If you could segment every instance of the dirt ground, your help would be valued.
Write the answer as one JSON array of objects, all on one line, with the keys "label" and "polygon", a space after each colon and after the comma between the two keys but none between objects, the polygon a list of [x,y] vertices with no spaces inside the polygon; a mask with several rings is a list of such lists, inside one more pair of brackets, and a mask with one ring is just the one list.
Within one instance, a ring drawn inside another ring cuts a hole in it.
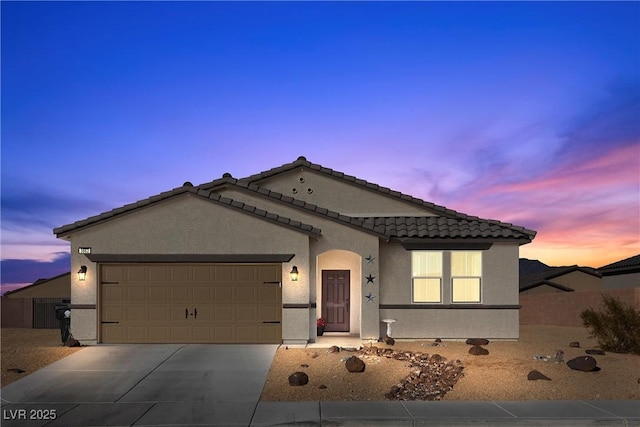
[{"label": "dirt ground", "polygon": [[[1,328],[0,333],[0,362],[1,376],[0,385],[3,387],[54,362],[80,350],[80,347],[71,348],[61,346],[61,338],[59,329]],[[19,373],[14,370],[22,370],[26,372]]]},{"label": "dirt ground", "polygon": [[[467,353],[470,347],[463,342],[444,342],[442,346],[432,346],[433,341],[398,341],[392,348],[431,354],[439,354],[449,360],[460,360],[464,367],[464,375],[449,393],[445,395],[444,400],[511,400],[640,399],[640,356],[611,353],[601,356],[594,356],[600,368],[599,372],[580,372],[569,369],[566,364],[549,361],[534,360],[533,355],[553,356],[557,350],[563,350],[565,361],[584,354],[586,349],[597,348],[596,340],[588,338],[587,329],[550,326],[521,326],[521,339],[516,342],[491,342],[484,347],[491,353],[485,356],[473,356]],[[361,356],[367,365],[364,373],[348,373],[341,359],[358,353],[343,351],[331,354],[322,348],[288,348],[281,346],[277,351],[261,396],[262,401],[352,400],[384,400],[384,394],[410,373],[407,362],[372,356]],[[23,329],[1,328],[1,386],[7,385],[45,366],[82,349],[61,347],[59,330],[45,329]],[[296,371],[306,372],[310,381],[306,386],[293,387],[288,385],[288,376]],[[552,380],[529,381],[526,374],[535,368]],[[568,347],[571,341],[579,341],[581,348]],[[17,373],[12,369],[22,369],[25,373]],[[379,347],[390,347],[377,342]]]},{"label": "dirt ground", "polygon": [[[521,337],[519,341],[494,341],[483,347],[490,351],[488,356],[473,356],[468,353],[470,346],[462,342],[444,342],[442,346],[432,346],[433,341],[397,341],[392,348],[431,354],[439,354],[449,360],[460,360],[464,367],[464,375],[442,400],[561,400],[640,399],[640,356],[614,353],[594,357],[600,370],[596,372],[583,372],[572,370],[565,364],[551,361],[533,360],[535,355],[554,357],[556,350],[564,350],[564,361],[586,354],[584,350],[597,348],[596,340],[588,338],[588,329],[537,325],[521,327]],[[342,352],[330,354],[323,348],[286,348],[282,345],[277,351],[261,396],[262,401],[349,400],[385,400],[383,395],[410,373],[407,362],[384,358],[361,356],[367,365],[364,373],[348,373],[341,359],[358,353]],[[288,376],[296,371],[305,372],[309,377],[309,383],[304,386],[288,386]],[[538,370],[552,380],[529,381],[526,377],[531,370]],[[569,342],[579,341],[581,348],[569,347]],[[391,347],[381,343],[374,343],[380,347]]]}]

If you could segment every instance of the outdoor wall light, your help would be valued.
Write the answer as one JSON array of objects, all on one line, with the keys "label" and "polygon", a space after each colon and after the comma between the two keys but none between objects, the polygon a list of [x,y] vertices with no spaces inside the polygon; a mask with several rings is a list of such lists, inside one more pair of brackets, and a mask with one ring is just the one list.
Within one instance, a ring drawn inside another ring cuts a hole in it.
[{"label": "outdoor wall light", "polygon": [[86,276],[87,268],[84,264],[78,271],[78,280],[81,281],[85,281]]},{"label": "outdoor wall light", "polygon": [[290,273],[290,277],[292,281],[297,281],[298,279],[299,274],[298,271],[297,266],[294,265]]}]

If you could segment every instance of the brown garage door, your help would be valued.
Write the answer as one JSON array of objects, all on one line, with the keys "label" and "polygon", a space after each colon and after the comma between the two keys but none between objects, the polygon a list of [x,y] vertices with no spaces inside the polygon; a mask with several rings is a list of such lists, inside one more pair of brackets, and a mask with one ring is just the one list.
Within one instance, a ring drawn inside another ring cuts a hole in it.
[{"label": "brown garage door", "polygon": [[281,264],[105,264],[100,267],[101,296],[100,301],[100,342],[108,343],[280,343],[282,339],[281,322],[282,305],[281,278]]}]

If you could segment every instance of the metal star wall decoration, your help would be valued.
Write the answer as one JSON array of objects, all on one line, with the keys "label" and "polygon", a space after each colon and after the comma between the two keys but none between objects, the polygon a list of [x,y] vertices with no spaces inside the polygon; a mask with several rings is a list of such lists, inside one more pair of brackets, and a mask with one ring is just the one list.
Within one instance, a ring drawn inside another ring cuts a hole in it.
[{"label": "metal star wall decoration", "polygon": [[371,283],[375,283],[374,282],[375,277],[370,274],[364,278],[368,279],[367,280],[367,284]]},{"label": "metal star wall decoration", "polygon": [[367,264],[373,263],[373,260],[376,258],[374,257],[370,254],[369,255],[369,256],[364,259],[367,260]]},{"label": "metal star wall decoration", "polygon": [[369,294],[365,296],[367,298],[367,302],[372,302],[375,297],[375,296],[372,295],[370,291]]}]

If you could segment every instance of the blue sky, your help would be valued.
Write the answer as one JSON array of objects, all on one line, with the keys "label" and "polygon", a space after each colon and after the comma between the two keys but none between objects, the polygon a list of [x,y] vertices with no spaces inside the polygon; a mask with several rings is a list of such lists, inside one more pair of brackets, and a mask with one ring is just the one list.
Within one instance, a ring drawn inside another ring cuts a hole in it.
[{"label": "blue sky", "polygon": [[181,185],[186,180],[199,184],[219,177],[226,171],[239,178],[306,156],[311,161],[469,214],[516,223],[539,231],[535,243],[521,247],[521,255],[554,265],[579,264],[597,267],[640,252],[640,3],[636,2],[352,2],[1,2],[2,83],[2,285],[25,283],[68,270],[68,243],[55,239],[52,229]]}]

